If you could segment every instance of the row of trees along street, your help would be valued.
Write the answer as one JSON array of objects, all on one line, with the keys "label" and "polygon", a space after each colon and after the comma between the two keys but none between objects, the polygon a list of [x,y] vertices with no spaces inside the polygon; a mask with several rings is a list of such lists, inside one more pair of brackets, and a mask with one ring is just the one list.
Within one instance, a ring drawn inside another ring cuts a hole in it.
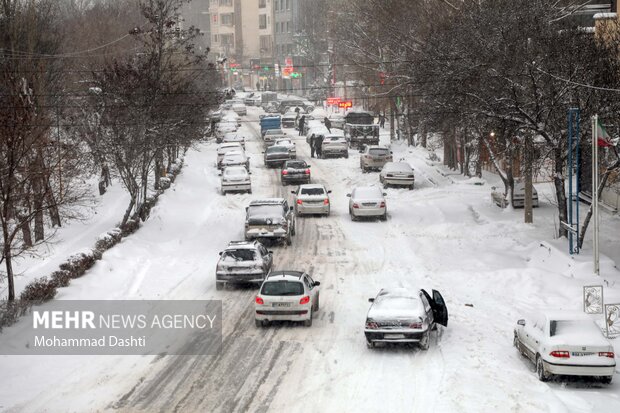
[{"label": "row of trees along street", "polygon": [[[567,222],[567,116],[569,108],[579,108],[581,115],[582,157],[588,157],[591,136],[590,119],[595,112],[604,120],[615,121],[620,108],[619,28],[616,20],[598,27],[596,33],[583,27],[593,22],[580,13],[588,1],[560,0],[484,0],[480,1],[372,0],[335,0],[328,3],[322,13],[328,28],[325,34],[315,36],[314,44],[326,40],[338,61],[335,66],[341,71],[355,73],[355,78],[362,80],[371,102],[370,109],[389,112],[392,128],[407,138],[410,144],[430,145],[429,133],[441,136],[444,149],[444,163],[466,175],[481,175],[483,158],[487,156],[504,183],[506,196],[514,190],[514,175],[529,176],[544,173],[552,177],[557,201],[557,214],[560,222]],[[616,176],[620,164],[616,148],[609,148],[602,166],[604,186],[607,177]],[[560,225],[558,235],[567,236],[567,230]],[[526,205],[526,220],[532,217],[531,208]],[[608,125],[608,130],[617,130],[619,125]],[[583,227],[581,241],[587,228]]]},{"label": "row of trees along street", "polygon": [[203,136],[207,113],[218,102],[216,69],[206,61],[208,50],[199,50],[193,43],[200,34],[194,27],[184,27],[180,19],[180,8],[189,0],[122,0],[93,2],[84,0],[3,0],[0,4],[0,220],[3,234],[1,252],[5,270],[0,276],[7,277],[9,301],[15,298],[12,259],[48,240],[55,228],[64,225],[68,220],[81,218],[92,192],[91,177],[99,177],[101,194],[115,180],[120,181],[131,199],[125,211],[119,211],[119,220],[122,226],[132,217],[141,216],[140,209],[145,199],[165,186],[165,174],[175,163],[180,153]]}]

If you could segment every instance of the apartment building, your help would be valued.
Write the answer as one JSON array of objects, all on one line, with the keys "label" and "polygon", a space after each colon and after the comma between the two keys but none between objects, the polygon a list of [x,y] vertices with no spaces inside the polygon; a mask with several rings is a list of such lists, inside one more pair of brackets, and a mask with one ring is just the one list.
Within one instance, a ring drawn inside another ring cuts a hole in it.
[{"label": "apartment building", "polygon": [[211,45],[210,14],[209,15],[210,0],[192,0],[191,2],[184,4],[181,10],[182,26],[186,28],[193,26],[200,30],[201,34],[197,41],[198,50],[202,52],[206,51]]}]

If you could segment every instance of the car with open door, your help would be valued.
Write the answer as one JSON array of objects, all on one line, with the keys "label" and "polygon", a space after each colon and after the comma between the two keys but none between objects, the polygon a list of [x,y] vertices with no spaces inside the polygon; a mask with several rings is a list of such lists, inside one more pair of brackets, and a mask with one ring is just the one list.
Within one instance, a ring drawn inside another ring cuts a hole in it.
[{"label": "car with open door", "polygon": [[432,297],[423,289],[394,288],[396,289],[382,289],[375,298],[370,298],[371,306],[367,314],[364,331],[368,348],[374,348],[377,343],[417,343],[422,350],[429,349],[431,331],[436,329],[437,324],[448,327],[448,311],[444,299],[438,291],[432,289]]},{"label": "car with open door", "polygon": [[601,330],[595,322],[583,313],[568,311],[541,311],[528,318],[519,319],[514,330],[514,345],[520,353],[528,358],[534,363],[539,380],[546,381],[553,375],[590,376],[598,377],[604,383],[611,383],[616,367],[614,348],[611,344],[602,334]]}]

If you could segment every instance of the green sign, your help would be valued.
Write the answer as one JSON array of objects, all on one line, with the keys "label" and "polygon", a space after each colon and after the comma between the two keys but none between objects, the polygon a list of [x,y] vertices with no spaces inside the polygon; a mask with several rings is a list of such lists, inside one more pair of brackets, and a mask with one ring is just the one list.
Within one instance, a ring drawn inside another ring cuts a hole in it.
[{"label": "green sign", "polygon": [[292,72],[290,75],[291,78],[300,78],[302,77],[302,73],[296,72]]}]

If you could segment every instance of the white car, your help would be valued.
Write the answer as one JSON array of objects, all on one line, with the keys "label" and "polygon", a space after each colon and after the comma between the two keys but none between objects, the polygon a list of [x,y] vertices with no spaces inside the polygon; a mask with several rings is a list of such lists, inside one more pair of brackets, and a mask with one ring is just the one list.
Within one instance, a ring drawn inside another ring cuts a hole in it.
[{"label": "white car", "polygon": [[364,331],[368,347],[373,349],[376,343],[418,343],[423,350],[428,350],[430,343],[430,335],[436,324],[447,326],[448,320],[448,311],[443,298],[438,291],[432,289],[432,297],[423,289],[410,289],[398,288],[396,289],[382,289],[376,297],[368,299],[372,304],[367,314]]},{"label": "white car", "polygon": [[302,215],[317,214],[329,216],[330,212],[330,202],[329,195],[331,191],[327,190],[324,185],[318,184],[303,184],[305,185],[300,185],[296,191],[290,191],[294,195],[295,215]]},{"label": "white car", "polygon": [[352,221],[356,221],[360,217],[378,217],[384,221],[387,219],[387,213],[386,202],[384,197],[386,194],[382,192],[380,188],[372,186],[367,187],[357,187],[353,189],[351,193],[346,196],[350,198],[349,203],[349,213]]},{"label": "white car", "polygon": [[247,115],[247,108],[245,104],[243,103],[236,103],[232,104],[232,110],[240,116]]},{"label": "white car", "polygon": [[268,325],[272,321],[288,321],[303,322],[305,326],[311,327],[314,313],[319,312],[319,288],[320,282],[313,280],[306,272],[284,270],[286,271],[272,271],[261,285],[259,292],[255,299],[255,323],[257,327]]},{"label": "white car", "polygon": [[[521,208],[525,207],[525,186],[524,182],[520,181],[516,181],[514,185],[514,189],[512,197],[512,205],[514,208],[521,207]],[[538,207],[539,205],[538,195],[536,189],[532,187],[532,207]]]},{"label": "white car", "polygon": [[324,137],[322,144],[322,157],[325,158],[331,156],[341,156],[345,158],[349,158],[348,147],[348,143],[344,137],[344,136],[329,134]]},{"label": "white car", "polygon": [[397,186],[405,186],[412,190],[413,190],[415,177],[414,176],[414,172],[411,166],[405,162],[387,162],[383,167],[380,173],[379,178],[385,189],[390,185]]},{"label": "white car", "polygon": [[223,143],[239,143],[245,151],[245,137],[237,132],[229,132],[224,135],[224,136],[222,140]]},{"label": "white car", "polygon": [[239,115],[236,112],[232,111],[227,111],[222,117],[222,122],[234,123],[237,127],[241,126],[241,123]]},{"label": "white car", "polygon": [[267,146],[272,146],[276,139],[284,138],[287,138],[287,136],[283,131],[282,129],[268,129],[263,136],[264,142]]},{"label": "white car", "polygon": [[563,312],[540,312],[529,319],[519,319],[514,332],[514,344],[521,354],[529,358],[535,365],[538,378],[542,381],[546,381],[553,375],[596,376],[606,383],[611,383],[616,367],[614,348],[607,339],[603,336],[599,327],[583,313]]},{"label": "white car", "polygon": [[216,142],[217,143],[221,143],[226,133],[229,133],[236,132],[238,128],[235,124],[227,122],[222,122],[218,123],[215,130]]},{"label": "white car", "polygon": [[292,159],[296,159],[296,146],[294,142],[289,138],[277,138],[279,139],[275,139],[273,146],[282,146],[288,148],[291,160]]},{"label": "white car", "polygon": [[273,253],[269,251],[258,241],[232,241],[225,250],[220,252],[220,258],[216,266],[216,290],[220,290],[230,283],[251,283],[260,285],[271,271],[273,260]]},{"label": "white car", "polygon": [[229,152],[234,151],[243,152],[244,150],[240,143],[236,142],[231,142],[233,143],[223,143],[218,147],[217,152],[217,166],[219,170],[221,167],[221,162],[224,157],[225,154]]},{"label": "white car", "polygon": [[229,166],[224,168],[221,174],[221,192],[224,196],[227,192],[234,191],[243,191],[252,194],[250,173],[245,166]]},{"label": "white car", "polygon": [[331,128],[344,129],[345,121],[345,117],[341,114],[336,114],[336,113],[328,116],[329,121],[330,120],[331,124]]},{"label": "white car", "polygon": [[244,166],[249,172],[249,158],[245,154],[245,152],[241,151],[231,151],[226,153],[222,159],[220,163],[220,168],[225,168],[231,166]]}]

